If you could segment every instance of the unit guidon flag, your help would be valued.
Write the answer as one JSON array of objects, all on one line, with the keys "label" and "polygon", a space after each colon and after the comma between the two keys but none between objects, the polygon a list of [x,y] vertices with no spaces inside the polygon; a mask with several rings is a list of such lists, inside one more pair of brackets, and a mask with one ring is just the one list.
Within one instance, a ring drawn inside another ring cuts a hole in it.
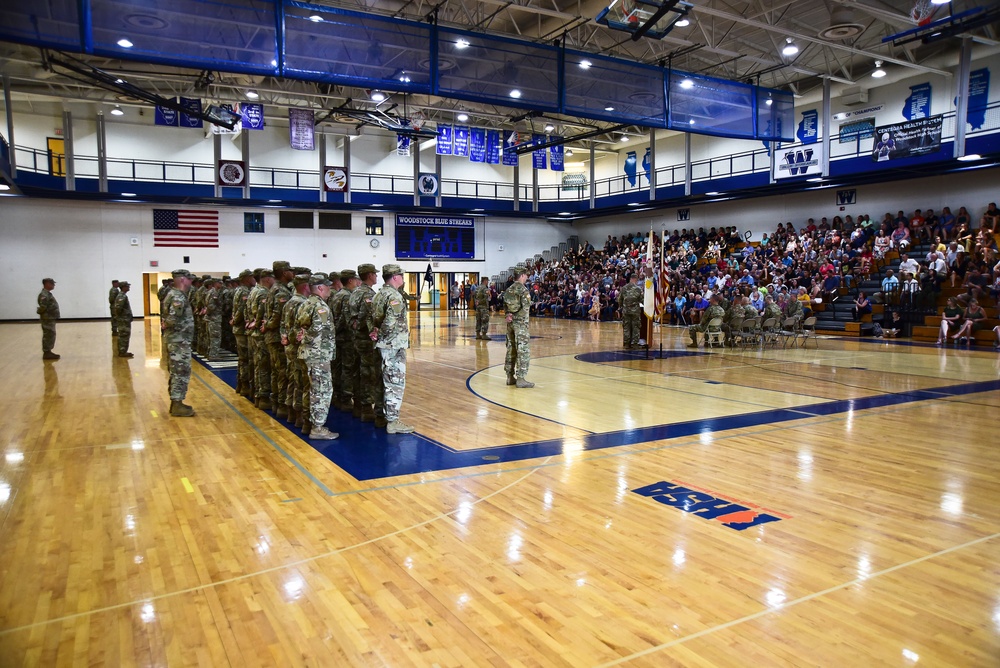
[{"label": "unit guidon flag", "polygon": [[219,214],[217,210],[171,210],[153,209],[154,247],[194,247],[219,248]]}]

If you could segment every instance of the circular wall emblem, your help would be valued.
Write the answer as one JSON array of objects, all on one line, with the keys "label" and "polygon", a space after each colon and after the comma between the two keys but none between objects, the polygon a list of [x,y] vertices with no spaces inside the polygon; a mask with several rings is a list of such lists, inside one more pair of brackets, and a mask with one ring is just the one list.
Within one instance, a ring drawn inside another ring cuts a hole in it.
[{"label": "circular wall emblem", "polygon": [[343,191],[347,189],[348,177],[346,170],[338,167],[326,169],[324,173],[324,183],[327,189],[331,191]]},{"label": "circular wall emblem", "polygon": [[219,166],[219,179],[221,184],[226,185],[243,185],[245,178],[245,170],[242,164],[238,162],[222,162]]}]

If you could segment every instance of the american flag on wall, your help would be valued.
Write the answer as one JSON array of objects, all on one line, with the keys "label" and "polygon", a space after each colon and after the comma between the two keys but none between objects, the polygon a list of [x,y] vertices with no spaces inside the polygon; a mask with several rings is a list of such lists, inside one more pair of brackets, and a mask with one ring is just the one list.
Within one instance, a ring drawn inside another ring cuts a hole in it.
[{"label": "american flag on wall", "polygon": [[154,247],[194,247],[219,248],[219,214],[217,210],[171,210],[153,209]]}]

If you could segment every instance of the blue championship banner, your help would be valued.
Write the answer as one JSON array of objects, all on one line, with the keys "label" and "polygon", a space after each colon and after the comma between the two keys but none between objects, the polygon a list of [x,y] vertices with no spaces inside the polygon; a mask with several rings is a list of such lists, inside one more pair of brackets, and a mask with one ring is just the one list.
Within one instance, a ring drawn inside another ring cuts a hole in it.
[{"label": "blue championship banner", "polygon": [[443,216],[408,214],[396,214],[396,259],[428,259],[435,258],[458,259],[475,259],[475,221],[474,217],[456,216]]}]

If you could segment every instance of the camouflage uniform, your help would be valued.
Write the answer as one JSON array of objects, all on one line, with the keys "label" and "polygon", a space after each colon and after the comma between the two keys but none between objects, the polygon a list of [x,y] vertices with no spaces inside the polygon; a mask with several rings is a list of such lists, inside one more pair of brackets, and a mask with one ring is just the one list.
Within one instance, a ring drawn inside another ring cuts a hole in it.
[{"label": "camouflage uniform", "polygon": [[[349,299],[352,292],[345,287],[331,295],[330,303],[336,334],[337,359],[333,367],[334,399],[340,409],[349,411],[355,395],[355,388],[358,377],[357,369],[358,365],[357,353],[350,324]],[[347,280],[357,275],[351,270],[341,272],[341,280],[346,287]]]},{"label": "camouflage uniform", "polygon": [[[253,396],[252,389],[254,381],[252,359],[249,352],[248,334],[246,330],[246,306],[250,290],[248,286],[242,284],[233,291],[233,298],[230,306],[231,310],[232,327],[236,344],[236,352],[238,357],[237,378],[237,393],[249,398]],[[240,274],[245,278],[247,274]]]},{"label": "camouflage uniform", "polygon": [[727,341],[731,341],[735,331],[741,327],[744,320],[746,319],[744,306],[740,303],[734,303],[728,310],[724,311],[724,322],[722,327],[726,334]]},{"label": "camouflage uniform", "polygon": [[509,384],[513,384],[516,379],[524,380],[528,371],[530,359],[530,338],[528,326],[529,319],[531,298],[528,290],[520,281],[515,281],[504,292],[502,297],[506,313],[513,316],[512,321],[507,323],[506,357],[504,367]]},{"label": "camouflage uniform", "polygon": [[51,354],[56,340],[56,321],[60,319],[60,313],[59,306],[57,301],[49,290],[43,288],[37,298],[37,312],[40,317],[42,333],[42,345],[43,353],[47,354]]},{"label": "camouflage uniform", "polygon": [[266,325],[265,340],[271,363],[271,378],[272,402],[276,407],[286,411],[288,386],[288,366],[284,348],[281,343],[280,330],[282,312],[285,305],[291,296],[287,286],[277,279],[268,292],[266,300]]},{"label": "camouflage uniform", "polygon": [[169,378],[169,392],[171,401],[182,401],[186,396],[191,373],[192,342],[195,328],[192,307],[185,292],[172,287],[164,299],[165,312],[161,315],[165,325],[164,338],[168,347],[170,377]]},{"label": "camouflage uniform", "polygon": [[626,350],[638,346],[640,335],[640,316],[644,295],[643,289],[636,283],[630,281],[621,291],[618,296],[618,303],[621,308],[623,331],[623,345]]},{"label": "camouflage uniform", "polygon": [[133,315],[128,296],[125,292],[118,291],[113,309],[114,315],[112,319],[118,337],[117,350],[119,356],[124,356],[128,353],[129,349]]},{"label": "camouflage uniform", "polygon": [[115,307],[117,297],[120,293],[119,287],[113,286],[109,291],[108,300],[111,313],[111,320],[112,336],[116,336],[118,334]]},{"label": "camouflage uniform", "polygon": [[271,390],[271,369],[269,352],[266,346],[264,335],[260,328],[266,313],[265,301],[267,294],[267,288],[258,283],[249,293],[246,308],[246,316],[249,333],[249,351],[252,356],[255,375],[255,390],[258,403],[270,404]]},{"label": "camouflage uniform", "polygon": [[490,318],[490,292],[488,286],[481,282],[474,292],[474,301],[476,313],[476,337],[488,340],[488,333]]},{"label": "camouflage uniform", "polygon": [[224,277],[222,286],[219,290],[220,309],[221,347],[232,352],[236,352],[234,333],[229,321],[232,305],[234,289],[230,287],[228,277]]},{"label": "camouflage uniform", "polygon": [[[297,331],[296,321],[298,311],[308,299],[296,291],[283,306],[280,334],[282,341],[287,341],[285,348],[289,381],[286,404],[289,408],[297,413],[301,412],[304,405],[308,405],[308,371],[304,361],[301,365],[298,356],[300,345],[296,337]],[[296,281],[300,280],[297,276]]]},{"label": "camouflage uniform", "polygon": [[717,304],[711,304],[705,311],[701,319],[700,324],[690,326],[688,330],[692,341],[691,347],[697,347],[698,343],[697,338],[697,333],[700,332],[704,334],[707,330],[709,322],[715,318],[724,318],[725,312],[723,308]]},{"label": "camouflage uniform", "polygon": [[[409,338],[406,301],[394,287],[386,283],[382,287],[372,303],[372,320],[374,325],[378,327],[378,337],[376,345],[381,354],[384,418],[389,423],[398,422],[405,386],[406,364],[406,350],[409,346]],[[392,268],[397,265],[385,265]]]},{"label": "camouflage uniform", "polygon": [[374,418],[372,414],[383,414],[383,407],[372,408],[381,393],[381,367],[380,360],[375,351],[374,343],[370,337],[372,327],[370,311],[375,292],[371,286],[363,283],[351,293],[348,304],[351,329],[354,335],[354,342],[358,360],[357,375],[358,381],[355,387],[354,401],[357,408],[360,404],[361,415],[356,416],[370,421]]},{"label": "camouflage uniform", "polygon": [[328,418],[330,402],[332,397],[332,380],[330,374],[330,363],[337,352],[332,326],[330,309],[318,295],[312,295],[298,310],[296,320],[297,327],[305,332],[299,347],[298,356],[307,364],[310,387],[309,414],[313,428],[324,426]]},{"label": "camouflage uniform", "polygon": [[763,316],[765,320],[768,319],[774,318],[779,325],[782,323],[782,315],[780,307],[773,302],[765,305]]},{"label": "camouflage uniform", "polygon": [[[171,288],[170,286],[163,284],[159,289],[157,293],[159,304],[159,308],[158,312],[162,318],[165,308],[164,301]],[[164,331],[161,327],[161,362],[166,364],[168,360],[167,348],[164,336]]]},{"label": "camouflage uniform", "polygon": [[223,307],[221,293],[219,287],[212,287],[204,296],[203,301],[206,309],[205,320],[205,325],[207,344],[207,354],[209,359],[218,359],[220,350],[222,330],[222,315]]},{"label": "camouflage uniform", "polygon": [[797,318],[801,319],[803,316],[803,312],[802,303],[793,296],[791,296],[786,303],[785,314],[785,318]]},{"label": "camouflage uniform", "polygon": [[194,328],[193,350],[201,354],[205,354],[205,344],[204,319],[200,312],[204,305],[204,296],[206,289],[203,284],[195,288],[189,290],[190,295],[189,299],[194,319]]}]

